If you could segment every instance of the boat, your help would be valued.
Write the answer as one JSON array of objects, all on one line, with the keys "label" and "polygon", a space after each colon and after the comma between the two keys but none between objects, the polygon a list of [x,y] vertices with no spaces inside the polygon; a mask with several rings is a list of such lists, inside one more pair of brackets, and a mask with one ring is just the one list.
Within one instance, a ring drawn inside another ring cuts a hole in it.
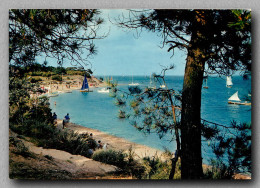
[{"label": "boat", "polygon": [[233,85],[231,76],[227,76],[226,79],[226,87],[231,88],[232,86]]},{"label": "boat", "polygon": [[107,88],[103,88],[99,90],[96,92],[103,93],[109,93],[109,89]]},{"label": "boat", "polygon": [[132,86],[139,86],[139,83],[134,83],[133,80],[133,75],[132,78],[132,83],[127,85]]},{"label": "boat", "polygon": [[241,101],[238,96],[238,91],[232,95],[228,100],[228,104],[244,105],[251,105],[251,102],[246,101],[242,102]]},{"label": "boat", "polygon": [[205,86],[202,88],[208,89],[209,87],[207,85],[207,78],[205,78]]},{"label": "boat", "polygon": [[156,87],[153,83],[151,78],[151,74],[150,77],[150,83],[148,87],[148,89],[156,89]]},{"label": "boat", "polygon": [[85,74],[84,77],[84,78],[82,86],[80,92],[93,92],[93,90],[89,90],[89,87],[88,82]]},{"label": "boat", "polygon": [[160,85],[160,88],[164,88],[167,87],[163,84],[164,85]]},{"label": "boat", "polygon": [[56,93],[52,92],[53,93],[48,93],[47,97],[55,97],[59,95],[60,94]]}]

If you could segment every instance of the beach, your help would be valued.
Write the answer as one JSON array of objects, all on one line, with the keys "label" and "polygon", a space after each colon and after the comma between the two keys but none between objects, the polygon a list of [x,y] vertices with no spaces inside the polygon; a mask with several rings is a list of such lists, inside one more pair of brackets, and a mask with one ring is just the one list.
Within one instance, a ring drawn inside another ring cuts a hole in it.
[{"label": "beach", "polygon": [[[104,144],[102,145],[107,144],[107,149],[122,150],[126,152],[128,152],[131,147],[134,152],[134,156],[136,160],[141,159],[144,157],[150,157],[157,156],[164,160],[163,151],[150,147],[140,144],[135,143],[127,140],[126,139],[111,135],[95,129],[85,127],[72,123],[68,123],[66,129],[74,131],[80,134],[86,133],[90,134],[91,133],[93,134],[93,138],[97,141],[99,140]],[[58,120],[57,124],[57,128],[62,128],[62,120]]]}]

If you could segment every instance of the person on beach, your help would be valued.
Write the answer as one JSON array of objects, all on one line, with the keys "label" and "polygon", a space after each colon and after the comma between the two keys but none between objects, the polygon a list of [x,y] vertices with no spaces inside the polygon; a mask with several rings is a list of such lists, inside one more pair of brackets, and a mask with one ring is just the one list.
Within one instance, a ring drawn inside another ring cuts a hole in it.
[{"label": "person on beach", "polygon": [[63,125],[63,130],[67,124],[68,122],[69,124],[70,116],[69,118],[69,113],[67,113],[67,114],[64,118],[62,123]]},{"label": "person on beach", "polygon": [[91,133],[90,132],[90,137],[93,138],[93,134]]},{"label": "person on beach", "polygon": [[63,130],[65,127],[65,120],[63,118],[62,124],[63,126]]},{"label": "person on beach", "polygon": [[67,122],[69,122],[70,119],[69,114],[68,112],[67,115],[64,117]]},{"label": "person on beach", "polygon": [[55,112],[54,112],[52,117],[53,117],[54,124],[56,125],[57,123],[57,116]]},{"label": "person on beach", "polygon": [[89,152],[90,156],[92,156],[94,152],[93,149],[88,149],[88,154]]},{"label": "person on beach", "polygon": [[103,147],[103,145],[99,139],[98,144],[97,148],[99,149],[102,149]]},{"label": "person on beach", "polygon": [[106,150],[108,145],[110,144],[106,143],[105,143],[103,147],[103,150]]},{"label": "person on beach", "polygon": [[56,106],[56,101],[54,101],[54,105]]}]

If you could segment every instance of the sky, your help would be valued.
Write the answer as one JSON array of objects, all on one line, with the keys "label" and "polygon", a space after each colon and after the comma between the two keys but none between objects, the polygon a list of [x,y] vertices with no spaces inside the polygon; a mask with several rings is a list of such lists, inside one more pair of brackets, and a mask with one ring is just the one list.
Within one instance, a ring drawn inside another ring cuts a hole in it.
[{"label": "sky", "polygon": [[[139,37],[137,37],[136,32],[120,28],[108,20],[114,21],[114,19],[123,14],[128,17],[128,10],[112,9],[101,9],[101,16],[105,22],[100,27],[99,34],[109,33],[108,36],[103,39],[94,41],[94,43],[97,48],[97,54],[93,56],[89,59],[92,65],[91,69],[94,75],[151,75],[153,72],[158,74],[162,71],[162,66],[168,66],[174,64],[175,68],[167,72],[168,75],[184,75],[185,61],[186,57],[183,51],[176,51],[173,57],[171,52],[167,52],[167,47],[161,49],[162,43],[162,39],[157,33],[149,32],[144,30],[141,32]],[[48,65],[57,66],[56,61],[54,62],[50,62]],[[72,65],[65,63],[63,66],[67,67]],[[91,67],[85,67],[86,69]]]}]

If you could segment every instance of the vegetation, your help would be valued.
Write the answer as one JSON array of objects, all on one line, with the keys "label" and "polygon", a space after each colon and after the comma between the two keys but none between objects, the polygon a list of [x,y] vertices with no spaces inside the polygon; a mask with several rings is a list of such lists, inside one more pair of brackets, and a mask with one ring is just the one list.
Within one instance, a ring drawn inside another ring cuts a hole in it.
[{"label": "vegetation", "polygon": [[[114,165],[120,168],[119,172],[127,174],[133,176],[134,178],[141,179],[168,179],[171,169],[170,167],[171,165],[170,153],[166,151],[164,154],[166,159],[164,160],[157,156],[151,157],[145,157],[139,160],[134,159],[135,154],[130,147],[127,153],[122,151],[108,150],[101,150],[97,152],[93,155],[93,159],[105,163]],[[177,171],[174,178],[176,179],[180,179],[180,162],[178,162],[177,167]]]},{"label": "vegetation", "polygon": [[[129,89],[130,94],[124,93],[122,98],[116,96],[118,106],[126,106],[126,100],[120,99],[125,97],[131,100],[130,107],[133,113],[128,114],[120,108],[119,118],[133,118],[132,124],[139,130],[150,134],[154,129],[161,138],[169,131],[178,145],[174,157],[171,155],[170,161],[163,162],[156,158],[146,158],[141,162],[134,161],[131,151],[127,157],[122,151],[101,151],[92,156],[97,160],[116,165],[138,178],[179,178],[180,160],[181,162],[181,179],[198,179],[203,178],[201,148],[202,137],[213,142],[212,146],[219,162],[215,164],[213,160],[211,171],[207,171],[207,177],[220,178],[230,177],[235,171],[251,171],[251,126],[244,124],[238,125],[234,123],[229,127],[219,127],[209,122],[201,123],[200,109],[201,105],[201,90],[204,71],[208,74],[215,73],[222,75],[230,75],[233,71],[241,70],[245,73],[251,72],[251,15],[250,11],[234,10],[155,10],[139,12],[132,11],[132,17],[127,20],[119,21],[120,26],[135,29],[146,29],[160,34],[163,39],[163,45],[168,47],[168,52],[173,52],[178,49],[187,51],[187,59],[184,79],[183,92],[178,92],[166,87],[166,89],[147,89],[143,92],[139,87]],[[12,131],[31,138],[40,146],[65,150],[71,153],[90,157],[89,149],[96,149],[96,142],[89,137],[68,131],[58,131],[54,126],[47,98],[30,98],[30,94],[44,92],[38,86],[39,78],[33,78],[29,80],[29,76],[53,77],[57,81],[61,80],[60,74],[77,74],[90,76],[93,72],[89,69],[84,71],[84,66],[89,64],[88,58],[97,52],[93,41],[104,37],[97,34],[98,27],[104,21],[98,17],[100,11],[92,10],[17,10],[11,9],[9,13],[9,62],[10,66],[9,89],[9,101],[10,127]],[[32,159],[34,155],[17,140],[10,138],[10,143],[16,147],[16,153]],[[157,81],[164,83],[164,72],[174,66],[170,66],[162,71],[162,75],[153,75]],[[55,58],[59,66],[56,68],[47,66],[49,58]],[[114,93],[118,93],[116,88],[117,84],[109,79],[105,81],[113,88]],[[35,62],[36,57],[41,55],[46,58],[42,65]],[[32,176],[43,178],[41,173],[53,173],[44,171],[37,172],[31,171]],[[65,68],[61,67],[66,60],[76,67]],[[10,162],[16,169],[20,168],[22,164]],[[11,173],[10,177],[20,177],[19,173]],[[227,134],[228,131],[230,136],[226,137],[220,134]]]},{"label": "vegetation", "polygon": [[123,153],[123,151],[116,151],[109,149],[111,150],[102,150],[94,153],[93,157],[92,157],[94,160],[102,162],[107,164],[111,164],[116,166],[120,168],[122,168],[126,166],[126,162],[125,160],[126,154]]},{"label": "vegetation", "polygon": [[123,17],[117,22],[124,28],[134,29],[138,31],[145,29],[149,31],[155,32],[162,36],[163,40],[163,46],[168,45],[168,52],[174,52],[178,49],[183,50],[187,52],[186,64],[181,102],[181,124],[180,128],[181,132],[181,152],[176,152],[181,156],[182,174],[182,179],[199,179],[203,177],[202,168],[201,145],[201,91],[203,80],[203,75],[205,71],[208,73],[216,73],[222,75],[230,75],[234,71],[238,70],[245,71],[251,71],[251,15],[250,11],[242,10],[200,10],[192,9],[190,10],[150,10],[141,12],[137,11],[132,11],[128,18]]},{"label": "vegetation", "polygon": [[46,57],[46,59],[51,58],[57,59],[57,64],[62,65],[65,60],[70,62],[75,65],[76,64],[81,66],[86,65],[88,61],[87,58],[96,53],[95,46],[93,42],[94,40],[103,38],[105,36],[99,36],[97,32],[99,26],[103,21],[99,16],[99,11],[92,9],[46,9],[11,9],[9,12],[9,62],[18,65],[30,66],[35,63],[35,57],[41,55]]}]

